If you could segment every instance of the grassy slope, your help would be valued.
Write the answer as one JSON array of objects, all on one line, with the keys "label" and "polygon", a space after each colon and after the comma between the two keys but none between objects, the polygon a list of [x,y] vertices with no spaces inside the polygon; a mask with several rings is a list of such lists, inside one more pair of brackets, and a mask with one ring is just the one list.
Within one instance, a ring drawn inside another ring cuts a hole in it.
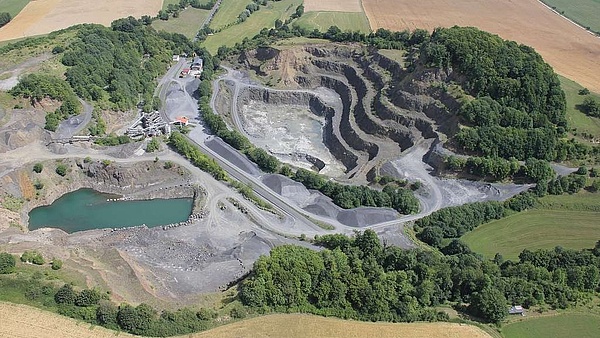
[{"label": "grassy slope", "polygon": [[199,30],[201,23],[208,17],[209,11],[189,7],[180,13],[179,18],[171,18],[167,21],[159,20],[155,20],[151,25],[157,30],[162,30],[171,33],[180,33],[191,39],[195,37]]},{"label": "grassy slope", "polygon": [[245,38],[250,38],[259,33],[261,29],[274,27],[275,20],[280,19],[283,21],[287,18],[294,12],[296,7],[301,3],[301,0],[283,0],[279,2],[269,2],[268,7],[263,7],[258,11],[254,13],[244,22],[240,24],[234,25],[218,33],[208,37],[204,43],[204,45],[211,53],[215,53],[219,47],[223,45],[232,46],[236,43],[241,41]]},{"label": "grassy slope", "polygon": [[163,0],[162,10],[163,8],[163,10],[167,9],[168,5],[171,4],[179,4],[179,0]]},{"label": "grassy slope", "polygon": [[[236,21],[240,13],[245,9],[248,4],[252,2],[251,0],[223,0],[217,12],[212,20],[209,27],[215,30],[220,28],[228,24]],[[266,7],[262,7],[258,12],[253,14],[258,16],[262,14],[262,10]]]},{"label": "grassy slope", "polygon": [[[572,80],[559,76],[561,83],[561,85],[566,95],[567,103],[567,111],[566,113],[569,126],[571,129],[575,128],[577,133],[588,133],[600,138],[600,119],[587,116],[575,108],[577,104],[581,104],[586,96],[579,95],[578,91],[584,88]],[[594,93],[589,94],[600,102],[600,94]]]},{"label": "grassy slope", "polygon": [[30,0],[0,0],[0,12],[8,12],[13,18],[28,4]]},{"label": "grassy slope", "polygon": [[552,7],[555,7],[557,11],[561,13],[565,16],[585,27],[589,27],[592,31],[600,32],[600,20],[597,19],[600,17],[600,0],[544,0],[542,1]]},{"label": "grassy slope", "polygon": [[502,330],[504,337],[509,338],[544,338],[548,337],[559,338],[569,338],[573,337],[582,338],[591,338],[600,337],[600,316],[591,314],[569,313],[559,315],[528,319],[506,325]]},{"label": "grassy slope", "polygon": [[295,23],[301,27],[305,27],[311,30],[316,28],[320,31],[325,31],[330,27],[334,25],[339,27],[342,31],[351,30],[353,31],[358,30],[365,33],[370,32],[370,27],[366,15],[363,13],[335,12],[307,12]]}]

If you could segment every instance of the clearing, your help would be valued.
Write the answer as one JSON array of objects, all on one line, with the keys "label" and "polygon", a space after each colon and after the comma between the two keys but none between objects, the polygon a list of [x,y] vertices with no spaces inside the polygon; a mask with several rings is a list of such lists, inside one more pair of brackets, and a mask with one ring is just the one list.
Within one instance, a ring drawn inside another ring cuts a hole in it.
[{"label": "clearing", "polygon": [[152,25],[156,30],[160,30],[172,33],[179,33],[184,35],[190,39],[194,38],[198,32],[201,24],[205,21],[208,16],[210,11],[201,9],[197,9],[189,7],[180,13],[178,18],[170,18],[167,21],[158,19],[153,21]]},{"label": "clearing", "polygon": [[410,337],[414,338],[451,337],[469,338],[474,337],[491,337],[478,327],[468,325],[451,323],[376,323],[368,322],[352,321],[301,314],[278,314],[254,318],[226,325],[191,336],[195,338],[211,337],[215,338],[236,337],[286,337],[290,338],[303,337],[379,337],[383,338],[390,337]]},{"label": "clearing", "polygon": [[594,91],[600,92],[600,68],[597,63],[600,56],[600,39],[558,15],[536,0],[508,1],[483,0],[471,1],[429,0],[414,1],[409,0],[363,0],[363,6],[373,30],[381,27],[394,30],[422,28],[430,30],[440,26],[448,27],[456,25],[463,26],[473,26],[499,35],[505,39],[513,40],[534,47],[558,73],[569,78]]},{"label": "clearing", "polygon": [[0,41],[15,39],[24,37],[44,34],[82,23],[96,23],[108,26],[115,19],[131,16],[138,17],[145,15],[155,16],[162,7],[162,0],[130,0],[126,1],[112,0],[99,2],[94,0],[47,0],[45,1],[32,1],[10,22],[0,29]]},{"label": "clearing", "polygon": [[[588,116],[577,109],[576,106],[583,103],[583,99],[587,96],[578,94],[579,90],[584,88],[577,83],[561,76],[559,77],[561,84],[566,96],[567,104],[566,116],[569,128],[576,129],[573,133],[579,140],[589,142],[590,138],[589,135],[596,139],[600,139],[600,119]],[[600,102],[600,94],[594,93],[593,92],[588,95]],[[584,137],[586,133],[588,137]]]},{"label": "clearing", "polygon": [[13,18],[31,1],[29,0],[0,0],[0,8],[2,8],[1,12],[8,12],[11,16]]},{"label": "clearing", "polygon": [[363,12],[307,12],[294,23],[300,27],[305,27],[312,30],[317,29],[320,31],[327,31],[330,27],[334,25],[338,27],[343,31],[349,30],[354,31],[358,30],[359,32],[370,33],[370,26],[367,18]]},{"label": "clearing", "polygon": [[305,12],[318,11],[324,11],[347,12],[364,12],[360,0],[347,0],[343,1],[337,0],[305,0],[304,3],[305,8]]},{"label": "clearing", "polygon": [[579,313],[567,313],[554,316],[549,316],[527,319],[506,325],[501,329],[505,338],[540,338],[544,337],[565,338],[575,337],[582,338],[592,338],[600,336],[600,316],[591,314]]},{"label": "clearing", "polygon": [[472,250],[491,258],[498,252],[502,254],[505,259],[518,259],[518,256],[523,249],[551,249],[557,246],[574,249],[592,248],[600,236],[600,228],[598,221],[600,214],[597,209],[600,204],[600,194],[594,194],[583,191],[575,195],[547,196],[542,198],[540,208],[515,214],[500,220],[495,221],[482,225],[461,238],[470,246]]},{"label": "clearing", "polygon": [[598,19],[600,16],[600,2],[597,0],[579,0],[575,1],[571,0],[543,0],[543,2],[552,7],[558,12],[584,27],[588,28],[596,32],[600,32],[600,22]]}]

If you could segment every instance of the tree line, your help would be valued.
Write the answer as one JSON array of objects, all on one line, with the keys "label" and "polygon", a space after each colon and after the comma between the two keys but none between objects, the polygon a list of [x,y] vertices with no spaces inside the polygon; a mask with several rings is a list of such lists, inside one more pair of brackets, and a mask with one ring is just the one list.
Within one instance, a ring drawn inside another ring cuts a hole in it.
[{"label": "tree line", "polygon": [[499,256],[494,260],[485,260],[457,241],[443,254],[418,249],[408,250],[382,244],[373,231],[367,230],[350,237],[343,235],[327,235],[316,238],[314,243],[324,249],[319,251],[293,245],[287,245],[273,248],[269,256],[262,256],[256,261],[249,277],[241,283],[240,298],[243,303],[261,313],[276,312],[305,312],[348,319],[375,321],[424,321],[447,320],[447,315],[436,311],[434,307],[447,302],[458,303],[457,308],[490,322],[498,322],[506,317],[510,304],[521,304],[526,307],[537,305],[548,305],[554,308],[566,308],[597,291],[600,284],[600,240],[594,249],[578,251],[559,248],[552,250],[523,251],[518,262],[504,261]]}]

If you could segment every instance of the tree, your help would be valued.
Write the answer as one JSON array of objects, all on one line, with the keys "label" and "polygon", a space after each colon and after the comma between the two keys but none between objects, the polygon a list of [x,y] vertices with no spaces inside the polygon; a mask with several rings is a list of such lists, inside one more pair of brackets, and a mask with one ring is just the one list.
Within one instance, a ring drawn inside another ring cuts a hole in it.
[{"label": "tree", "polygon": [[54,299],[57,304],[74,304],[77,297],[77,294],[73,289],[72,285],[68,284],[64,284],[60,289],[58,289],[54,296]]},{"label": "tree", "polygon": [[82,307],[86,307],[96,305],[100,300],[102,298],[100,293],[97,290],[93,289],[84,289],[79,293],[75,299],[75,305]]},{"label": "tree", "polygon": [[600,103],[591,97],[587,96],[589,97],[584,98],[582,105],[578,105],[578,109],[587,115],[594,117],[600,117]]},{"label": "tree", "polygon": [[6,12],[1,12],[0,15],[0,27],[1,27],[7,24],[7,23],[11,21],[12,17],[11,17],[10,13]]},{"label": "tree", "polygon": [[8,274],[13,272],[16,264],[16,261],[13,255],[10,254],[5,252],[1,252],[3,253],[0,253],[0,274]]},{"label": "tree", "polygon": [[474,315],[479,317],[489,322],[498,323],[504,319],[508,315],[507,306],[507,301],[502,292],[492,287],[487,287],[482,290],[473,294],[471,298],[471,302],[468,307],[468,311]]},{"label": "tree", "polygon": [[38,162],[39,163],[35,163],[33,167],[33,171],[36,173],[41,173],[43,169],[43,164]]},{"label": "tree", "polygon": [[585,88],[581,89],[578,92],[579,95],[589,95],[590,93],[589,89]]}]

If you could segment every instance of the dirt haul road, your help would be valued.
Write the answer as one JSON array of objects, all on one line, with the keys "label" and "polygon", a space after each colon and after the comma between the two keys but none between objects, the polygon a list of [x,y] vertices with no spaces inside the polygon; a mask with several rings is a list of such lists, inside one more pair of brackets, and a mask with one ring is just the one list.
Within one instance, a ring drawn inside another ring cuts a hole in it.
[{"label": "dirt haul road", "polygon": [[398,30],[421,28],[432,30],[437,27],[472,26],[497,34],[503,38],[517,41],[535,48],[549,64],[555,68],[556,72],[573,80],[593,91],[600,92],[600,39],[556,13],[537,0],[522,0],[518,1],[506,0],[422,0],[418,1],[406,0],[363,0],[363,5],[372,29],[383,28]]}]

